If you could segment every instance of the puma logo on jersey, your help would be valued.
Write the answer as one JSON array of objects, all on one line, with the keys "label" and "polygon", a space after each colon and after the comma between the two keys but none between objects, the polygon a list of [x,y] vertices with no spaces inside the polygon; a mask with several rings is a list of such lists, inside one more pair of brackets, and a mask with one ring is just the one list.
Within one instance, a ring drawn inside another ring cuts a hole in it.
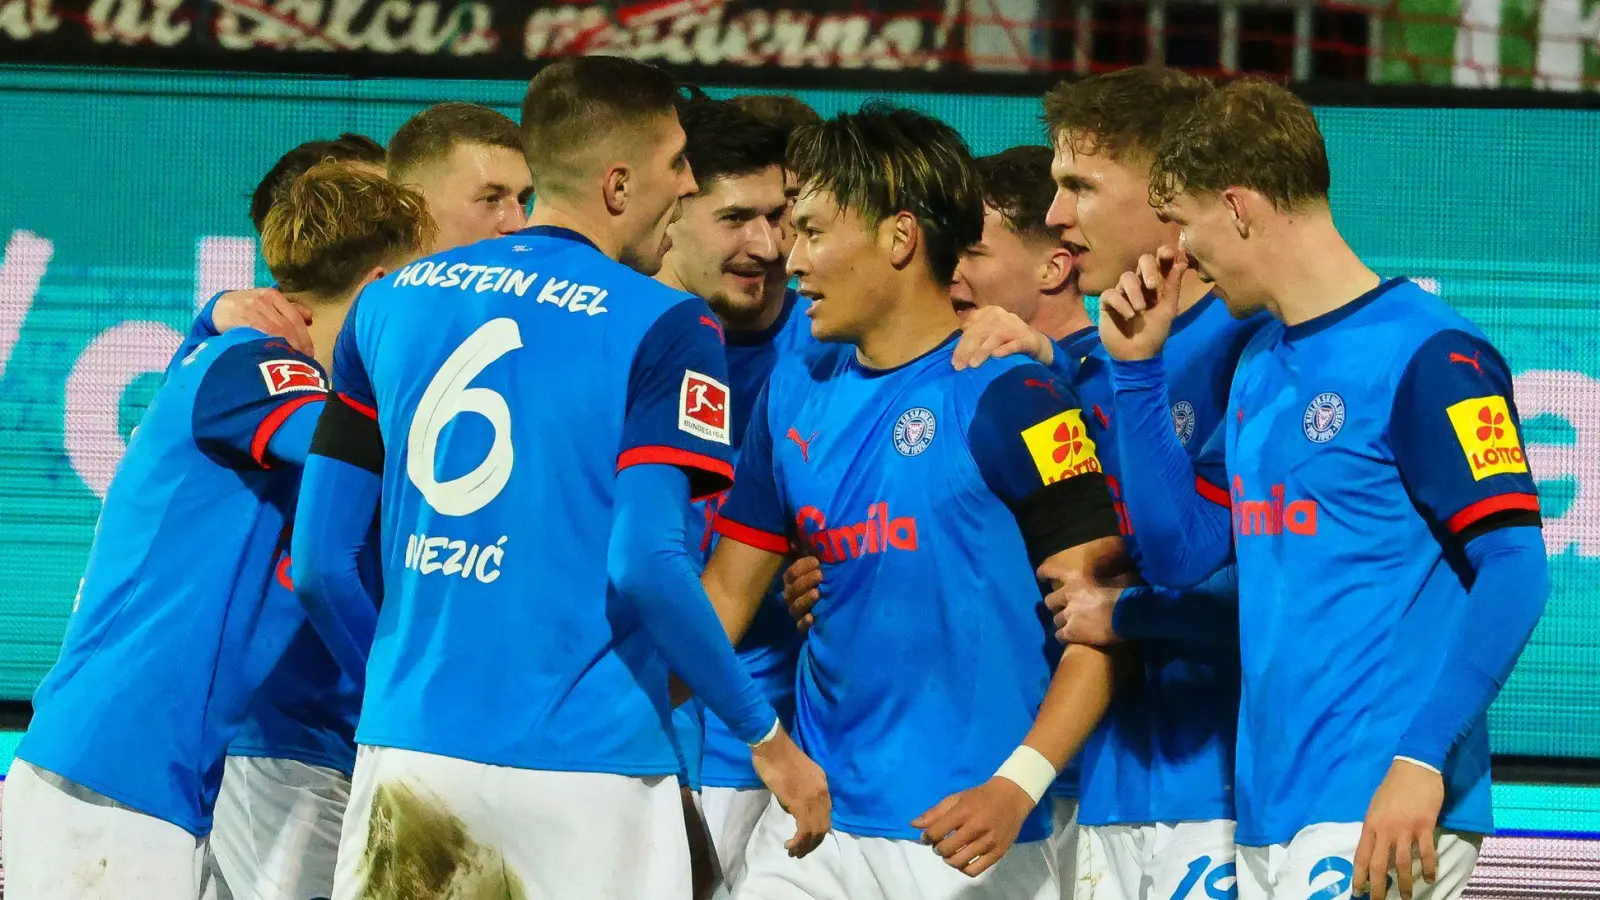
[{"label": "puma logo on jersey", "polygon": [[799,446],[802,456],[803,462],[809,462],[809,448],[819,432],[813,431],[809,438],[802,438],[796,428],[790,427],[786,435],[787,439],[792,441]]},{"label": "puma logo on jersey", "polygon": [[1448,355],[1448,362],[1469,365],[1478,372],[1479,376],[1484,374],[1479,360],[1480,354],[1476,352],[1470,357],[1464,355],[1456,352],[1450,352]]},{"label": "puma logo on jersey", "polygon": [[1047,380],[1029,378],[1025,378],[1023,382],[1023,388],[1037,388],[1045,390],[1049,392],[1051,396],[1059,401],[1061,398],[1054,382]]}]

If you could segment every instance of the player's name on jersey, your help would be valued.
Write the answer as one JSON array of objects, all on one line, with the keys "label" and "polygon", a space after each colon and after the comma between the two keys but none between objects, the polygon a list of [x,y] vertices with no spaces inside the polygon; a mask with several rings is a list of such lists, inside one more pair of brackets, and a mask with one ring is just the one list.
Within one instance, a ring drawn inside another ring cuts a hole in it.
[{"label": "player's name on jersey", "polygon": [[[406,266],[397,272],[393,281],[394,287],[415,287],[452,288],[479,293],[513,293],[520,298],[526,296],[540,277],[539,273],[514,268],[457,262],[424,260]],[[604,306],[607,290],[549,275],[543,282],[535,295],[536,302],[552,304],[569,312],[585,312],[589,317],[609,312]]]},{"label": "player's name on jersey", "polygon": [[459,577],[463,579],[475,578],[479,583],[490,584],[499,579],[505,555],[504,546],[509,537],[502,535],[496,542],[482,545],[459,539],[415,533],[408,536],[403,567],[415,570],[425,576],[435,574]]}]

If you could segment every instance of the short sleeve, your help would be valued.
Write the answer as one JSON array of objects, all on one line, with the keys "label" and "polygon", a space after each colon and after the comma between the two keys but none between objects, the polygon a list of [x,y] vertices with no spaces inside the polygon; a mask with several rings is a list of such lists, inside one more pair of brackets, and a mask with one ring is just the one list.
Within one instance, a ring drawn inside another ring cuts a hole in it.
[{"label": "short sleeve", "polygon": [[333,388],[347,404],[364,413],[376,420],[376,403],[374,390],[358,347],[356,332],[356,316],[360,301],[359,296],[346,316],[344,325],[336,338],[332,362]]},{"label": "short sleeve", "polygon": [[758,396],[747,426],[741,449],[733,487],[717,512],[712,528],[722,536],[776,554],[787,554],[790,546],[786,536],[786,515],[776,483],[773,448],[768,407],[768,389],[764,386]]},{"label": "short sleeve", "polygon": [[235,469],[271,468],[268,446],[276,432],[299,408],[326,400],[329,385],[325,373],[313,359],[292,349],[284,340],[273,338],[242,343],[223,349],[202,374],[195,398],[192,416],[192,430],[197,446],[218,464]]},{"label": "short sleeve", "polygon": [[1028,365],[1010,370],[987,385],[977,401],[968,426],[968,442],[971,453],[989,489],[1013,511],[1036,563],[1068,548],[1103,537],[1118,536],[1119,528],[1098,455],[1100,451],[1090,434],[1077,393],[1042,366]]},{"label": "short sleeve", "polygon": [[1497,527],[1539,524],[1539,500],[1524,450],[1509,370],[1501,356],[1487,341],[1462,331],[1450,330],[1431,337],[1411,359],[1399,382],[1388,432],[1400,472],[1414,501],[1437,523],[1466,540]]},{"label": "short sleeve", "polygon": [[727,488],[732,481],[730,396],[721,328],[702,300],[688,299],[671,309],[653,324],[638,347],[630,375],[622,443],[617,463],[618,471],[637,464],[669,464],[683,469],[690,478],[692,500],[703,499]]}]

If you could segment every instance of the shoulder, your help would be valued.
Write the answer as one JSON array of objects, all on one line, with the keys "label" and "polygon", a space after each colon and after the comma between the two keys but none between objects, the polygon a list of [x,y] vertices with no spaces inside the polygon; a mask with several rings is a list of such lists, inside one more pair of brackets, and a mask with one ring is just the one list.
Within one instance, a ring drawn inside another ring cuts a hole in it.
[{"label": "shoulder", "polygon": [[963,412],[968,418],[1043,419],[1082,406],[1077,390],[1038,362],[1022,355],[996,360],[990,360],[975,368],[953,372],[956,395],[964,408]]}]

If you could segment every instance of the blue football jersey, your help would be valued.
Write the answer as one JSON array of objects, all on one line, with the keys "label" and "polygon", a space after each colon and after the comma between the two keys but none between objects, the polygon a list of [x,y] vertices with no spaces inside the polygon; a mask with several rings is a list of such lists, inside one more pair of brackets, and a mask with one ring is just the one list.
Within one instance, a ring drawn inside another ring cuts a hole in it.
[{"label": "blue football jersey", "polygon": [[[1538,510],[1537,491],[1524,458],[1507,365],[1472,323],[1408,280],[1394,279],[1329,314],[1290,327],[1271,322],[1249,343],[1237,367],[1226,425],[1226,461],[1239,580],[1243,683],[1237,753],[1238,842],[1245,846],[1283,842],[1311,823],[1360,822],[1421,702],[1414,685],[1431,682],[1442,654],[1428,650],[1451,631],[1471,580],[1461,541],[1500,512]],[[1487,728],[1481,717],[1445,760],[1442,827],[1486,834],[1492,830]]]},{"label": "blue football jersey", "polygon": [[[1118,696],[1083,752],[1079,822],[1091,826],[1183,821],[1225,820],[1234,818],[1233,789],[1234,739],[1238,713],[1239,667],[1236,641],[1148,639],[1139,641],[1143,680]],[[1242,321],[1234,319],[1220,300],[1209,294],[1177,318],[1164,350],[1173,425],[1181,442],[1195,458],[1223,421],[1234,367],[1247,340],[1266,322],[1264,314]],[[1098,447],[1129,551],[1138,560],[1138,537],[1120,503],[1121,481],[1126,476],[1118,453],[1107,352],[1095,340],[1072,382],[1089,410],[1086,421]]]},{"label": "blue football jersey", "polygon": [[385,449],[381,506],[384,598],[371,655],[357,741],[512,767],[649,776],[679,771],[671,740],[665,664],[634,610],[611,586],[606,569],[617,470],[639,464],[675,464],[689,473],[695,499],[726,489],[730,478],[730,402],[720,328],[703,301],[666,287],[606,257],[582,236],[562,228],[538,227],[416,261],[367,288],[354,306],[335,352],[335,384],[348,405],[376,417]]},{"label": "blue football jersey", "polygon": [[[1009,358],[957,373],[949,361],[955,338],[895,370],[866,370],[850,345],[829,345],[810,358],[780,360],[755,410],[742,448],[737,481],[714,526],[724,537],[782,554],[794,543],[820,560],[825,574],[815,621],[800,652],[796,686],[795,734],[827,774],[833,797],[833,827],[857,835],[917,840],[911,821],[948,795],[986,782],[1028,733],[1052,674],[1043,648],[1053,640],[1037,618],[1041,596],[1028,543],[1013,507],[1059,481],[1095,485],[1099,506],[1052,507],[1084,532],[1079,542],[1116,533],[1092,443],[1083,432],[1081,411],[1071,389],[1031,360]],[[1019,839],[1036,840],[1048,835],[1048,815],[1042,806],[1029,817]]]},{"label": "blue football jersey", "polygon": [[299,408],[325,400],[328,380],[319,366],[281,341],[243,327],[206,341],[173,368],[136,430],[105,498],[80,591],[59,658],[34,695],[34,716],[17,755],[36,766],[199,836],[208,833],[227,746],[241,725],[256,688],[290,642],[297,603],[290,592],[272,587],[286,557],[287,526],[298,486],[299,468],[279,465],[268,449],[274,434]]},{"label": "blue football jersey", "polygon": [[[734,399],[731,423],[736,460],[756,401],[779,360],[807,353],[816,345],[798,295],[791,291],[786,296],[783,312],[771,326],[760,332],[727,331],[726,338],[730,392]],[[792,723],[795,667],[802,639],[783,601],[781,578],[775,582],[738,647],[739,658],[777,710],[786,728]],[[756,788],[763,786],[752,765],[750,751],[712,711],[704,711],[703,757],[699,779],[707,787]],[[726,494],[721,494],[705,503],[706,531],[701,550],[708,556],[718,537],[711,526]]]}]

